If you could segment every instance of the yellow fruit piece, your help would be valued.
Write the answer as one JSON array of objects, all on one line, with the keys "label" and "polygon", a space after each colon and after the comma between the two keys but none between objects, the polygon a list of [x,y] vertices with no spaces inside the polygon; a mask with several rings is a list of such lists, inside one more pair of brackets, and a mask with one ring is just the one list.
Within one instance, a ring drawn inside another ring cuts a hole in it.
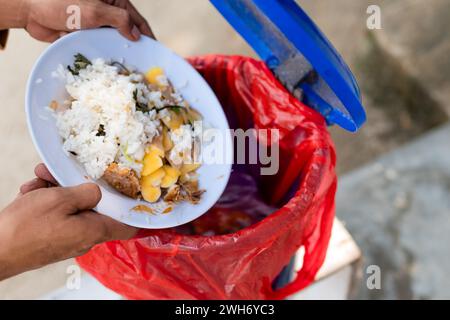
[{"label": "yellow fruit piece", "polygon": [[141,192],[143,199],[151,203],[158,201],[161,195],[161,190],[159,187],[147,186],[146,187],[142,187]]},{"label": "yellow fruit piece", "polygon": [[164,170],[167,176],[168,175],[175,177],[175,176],[178,177],[180,176],[180,170],[174,167],[167,165],[163,166],[163,168]]},{"label": "yellow fruit piece", "polygon": [[142,188],[149,187],[149,186],[156,187],[160,186],[162,182],[164,177],[166,176],[166,172],[163,168],[159,168],[159,169],[152,173],[148,175],[141,178],[141,182],[140,183]]},{"label": "yellow fruit piece", "polygon": [[159,83],[157,79],[159,76],[164,75],[164,72],[162,68],[158,67],[153,67],[146,73],[145,77],[146,79],[150,84],[159,85]]},{"label": "yellow fruit piece", "polygon": [[173,143],[170,137],[167,127],[164,127],[162,131],[162,138],[163,138],[162,142],[164,151],[168,151],[172,149],[173,145]]},{"label": "yellow fruit piece", "polygon": [[147,148],[147,152],[145,153],[151,154],[149,153],[157,155],[162,158],[164,157],[165,153],[165,151],[163,147],[162,143],[153,143]]},{"label": "yellow fruit piece", "polygon": [[141,174],[142,176],[146,176],[151,174],[163,166],[163,162],[160,156],[153,152],[152,152],[145,154],[143,161],[143,168]]},{"label": "yellow fruit piece", "polygon": [[162,167],[163,171],[164,169],[165,175],[162,180],[161,185],[161,187],[165,188],[169,188],[170,187],[176,183],[181,173],[180,172],[178,169],[167,165],[166,165]]},{"label": "yellow fruit piece", "polygon": [[184,174],[180,175],[179,180],[181,184],[182,182],[182,184],[187,182],[191,179],[190,178],[189,174]]},{"label": "yellow fruit piece", "polygon": [[183,175],[187,173],[194,171],[200,167],[202,165],[198,163],[192,163],[190,164],[183,164],[180,170],[182,175]]},{"label": "yellow fruit piece", "polygon": [[178,177],[175,177],[167,175],[162,179],[161,186],[163,188],[168,188],[170,187],[176,183],[178,179]]},{"label": "yellow fruit piece", "polygon": [[183,123],[183,118],[180,113],[179,115],[177,112],[171,110],[170,112],[169,110],[170,116],[163,118],[162,120],[167,127],[171,130],[175,130],[179,128]]}]

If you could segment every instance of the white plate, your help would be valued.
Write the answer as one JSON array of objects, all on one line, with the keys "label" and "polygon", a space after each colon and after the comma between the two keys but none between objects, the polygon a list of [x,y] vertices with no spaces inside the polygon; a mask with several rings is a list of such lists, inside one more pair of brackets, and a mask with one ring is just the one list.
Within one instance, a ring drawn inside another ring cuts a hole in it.
[{"label": "white plate", "polygon": [[[229,128],[225,115],[214,93],[204,79],[190,64],[157,41],[143,36],[138,42],[132,42],[125,39],[115,29],[103,28],[71,33],[49,46],[35,64],[28,82],[25,102],[28,125],[33,141],[41,157],[52,174],[62,186],[73,186],[87,182],[85,170],[73,159],[65,154],[62,148],[62,140],[57,132],[55,121],[47,107],[52,100],[63,101],[67,96],[63,81],[51,75],[61,63],[64,67],[73,63],[73,56],[77,53],[81,53],[90,59],[99,58],[119,60],[124,59],[125,63],[136,67],[139,71],[144,72],[154,66],[162,67],[173,84],[188,102],[202,114],[206,123],[215,128],[225,131]],[[198,205],[183,203],[173,206],[173,211],[167,214],[155,215],[132,211],[136,205],[148,203],[123,196],[100,180],[98,182],[102,191],[102,199],[96,209],[101,213],[127,224],[137,227],[155,229],[173,227],[192,221],[204,213],[216,203],[226,186],[231,170],[232,155],[231,136],[228,132],[224,137],[226,146],[224,164],[203,164],[198,171],[200,187],[207,190]]]}]

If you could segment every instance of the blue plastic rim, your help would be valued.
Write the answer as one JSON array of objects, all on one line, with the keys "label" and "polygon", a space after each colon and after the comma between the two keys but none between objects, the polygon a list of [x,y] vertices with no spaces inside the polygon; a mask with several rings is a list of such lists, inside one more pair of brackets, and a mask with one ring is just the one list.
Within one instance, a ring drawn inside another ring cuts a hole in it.
[{"label": "blue plastic rim", "polygon": [[349,131],[354,132],[358,130],[366,120],[366,115],[361,102],[360,91],[355,78],[347,65],[329,41],[308,16],[293,0],[210,0],[217,9],[234,28],[277,75],[284,64],[288,65],[288,70],[292,65],[297,67],[296,71],[300,77],[306,74],[312,68],[318,76],[314,81],[299,81],[297,85],[303,92],[303,101],[309,106],[315,109],[323,115],[329,124],[336,124]]}]

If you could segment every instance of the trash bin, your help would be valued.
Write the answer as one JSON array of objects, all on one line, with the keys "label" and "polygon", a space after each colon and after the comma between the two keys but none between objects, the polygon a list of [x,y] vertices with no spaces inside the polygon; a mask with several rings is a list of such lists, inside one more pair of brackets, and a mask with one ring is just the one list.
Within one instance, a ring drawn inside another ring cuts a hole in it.
[{"label": "trash bin", "polygon": [[[354,132],[366,121],[357,85],[350,71],[330,44],[301,9],[291,0],[212,0],[213,4],[249,43],[261,57],[261,61],[246,57],[215,55],[191,58],[190,62],[203,76],[218,96],[232,128],[278,129],[279,135],[279,169],[276,175],[259,175],[259,165],[234,165],[230,183],[218,203],[202,217],[180,228],[160,230],[143,230],[133,239],[125,241],[114,241],[96,246],[87,254],[77,259],[78,263],[107,287],[129,299],[282,299],[302,289],[311,283],[324,260],[330,236],[334,213],[334,199],[337,182],[335,171],[335,150],[326,126],[334,123]],[[293,257],[300,247],[304,248],[302,267],[289,283]]]}]

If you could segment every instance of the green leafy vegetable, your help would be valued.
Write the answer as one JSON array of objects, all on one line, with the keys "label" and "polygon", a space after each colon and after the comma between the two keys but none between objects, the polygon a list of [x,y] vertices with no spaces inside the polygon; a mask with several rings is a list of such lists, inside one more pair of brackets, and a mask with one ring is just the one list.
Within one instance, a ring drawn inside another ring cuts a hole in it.
[{"label": "green leafy vegetable", "polygon": [[73,66],[67,66],[68,70],[74,75],[79,75],[80,70],[85,69],[87,66],[92,64],[90,60],[89,60],[84,56],[81,54],[79,53],[74,56],[74,58],[75,58]]},{"label": "green leafy vegetable", "polygon": [[160,111],[164,109],[169,109],[179,114],[183,108],[182,106],[173,105],[170,105],[162,107],[156,110],[159,111]]},{"label": "green leafy vegetable", "polygon": [[144,113],[149,111],[149,109],[147,105],[138,101],[138,92],[136,88],[133,92],[133,97],[135,101],[136,105],[136,110]]},{"label": "green leafy vegetable", "polygon": [[169,109],[179,114],[181,111],[181,109],[184,107],[178,106],[168,106]]}]

